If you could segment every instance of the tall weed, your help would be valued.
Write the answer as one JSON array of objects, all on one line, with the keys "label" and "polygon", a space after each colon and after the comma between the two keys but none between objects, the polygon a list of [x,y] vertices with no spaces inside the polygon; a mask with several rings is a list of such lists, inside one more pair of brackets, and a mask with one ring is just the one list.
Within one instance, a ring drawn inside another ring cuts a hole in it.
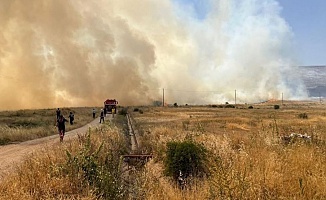
[{"label": "tall weed", "polygon": [[94,131],[90,131],[85,135],[80,135],[76,141],[69,142],[67,141],[62,144],[56,144],[59,146],[50,146],[46,148],[41,152],[35,153],[28,158],[22,165],[18,166],[16,172],[0,183],[0,199],[124,199],[127,194],[123,182],[120,158],[120,155],[126,153],[126,144],[124,136],[116,128],[106,127]]}]

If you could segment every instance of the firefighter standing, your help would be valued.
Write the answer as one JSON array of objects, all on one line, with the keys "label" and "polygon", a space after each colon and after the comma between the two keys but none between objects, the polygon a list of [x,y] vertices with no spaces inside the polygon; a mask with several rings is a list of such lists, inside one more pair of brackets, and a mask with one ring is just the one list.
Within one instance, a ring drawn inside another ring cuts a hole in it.
[{"label": "firefighter standing", "polygon": [[95,112],[96,114],[95,109],[94,107],[92,112],[93,116],[94,120],[95,118]]},{"label": "firefighter standing", "polygon": [[103,109],[101,109],[100,118],[100,124],[103,120],[104,123],[104,113]]},{"label": "firefighter standing", "polygon": [[114,118],[115,110],[115,108],[112,108],[112,118]]}]

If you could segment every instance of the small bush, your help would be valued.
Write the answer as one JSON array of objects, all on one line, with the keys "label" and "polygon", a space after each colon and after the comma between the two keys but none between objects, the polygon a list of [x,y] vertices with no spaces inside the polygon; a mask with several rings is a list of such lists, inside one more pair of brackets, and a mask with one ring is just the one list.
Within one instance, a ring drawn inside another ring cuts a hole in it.
[{"label": "small bush", "polygon": [[278,105],[274,105],[274,109],[279,109],[281,107]]},{"label": "small bush", "polygon": [[305,113],[301,113],[297,116],[301,119],[308,119],[308,115]]},{"label": "small bush", "polygon": [[[77,178],[81,179],[83,184],[96,188],[94,191],[96,192],[98,196],[104,199],[124,199],[123,197],[126,192],[123,183],[122,175],[120,170],[119,153],[125,151],[121,148],[115,150],[109,149],[108,143],[103,141],[100,145],[95,143],[91,138],[91,134],[89,133],[84,136],[80,136],[79,140],[83,141],[80,145],[79,150],[76,155],[66,149],[67,160],[67,164],[63,165],[61,169],[64,175],[68,177],[72,180],[72,183],[75,183]],[[122,145],[119,147],[123,147]]]},{"label": "small bush", "polygon": [[119,110],[119,114],[121,115],[125,115],[128,114],[128,109],[126,108],[121,108],[123,109]]},{"label": "small bush", "polygon": [[249,106],[248,109],[253,109],[253,106]]},{"label": "small bush", "polygon": [[173,177],[177,181],[181,172],[185,178],[189,176],[200,177],[208,173],[205,167],[205,163],[207,154],[207,150],[203,146],[192,141],[185,141],[183,142],[171,142],[167,143],[167,150],[165,164],[165,174]]},{"label": "small bush", "polygon": [[212,105],[211,107],[215,108],[219,107],[217,105]]},{"label": "small bush", "polygon": [[10,143],[12,141],[8,138],[0,138],[0,145],[5,145]]},{"label": "small bush", "polygon": [[140,112],[138,113],[143,114],[143,110],[142,110],[138,108],[134,108],[135,109],[132,111],[136,112]]},{"label": "small bush", "polygon": [[224,107],[227,108],[235,108],[235,106],[230,104],[228,104]]},{"label": "small bush", "polygon": [[174,107],[178,107],[178,104],[176,103],[174,103]]},{"label": "small bush", "polygon": [[153,101],[153,106],[162,106],[163,104],[163,102],[159,101]]}]

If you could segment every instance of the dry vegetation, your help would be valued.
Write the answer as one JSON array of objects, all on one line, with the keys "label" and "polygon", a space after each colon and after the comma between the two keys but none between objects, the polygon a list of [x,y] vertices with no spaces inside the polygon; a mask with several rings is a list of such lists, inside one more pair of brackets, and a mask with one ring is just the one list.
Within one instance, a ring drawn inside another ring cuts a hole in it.
[{"label": "dry vegetation", "polygon": [[[168,108],[150,107],[138,108],[143,112],[130,112],[137,126],[137,136],[140,148],[138,153],[151,153],[155,157],[142,168],[132,168],[127,177],[121,165],[119,156],[127,151],[125,144],[123,131],[111,125],[92,132],[91,137],[81,136],[79,141],[63,145],[55,149],[51,148],[37,155],[33,155],[6,180],[0,184],[0,198],[5,199],[176,199],[307,199],[326,199],[326,107],[320,104],[287,102],[276,110],[273,106],[280,103],[253,105],[253,109],[248,109],[248,105],[241,105],[237,108],[199,107],[172,107]],[[191,140],[204,145],[209,155],[206,164],[210,172],[209,176],[200,178],[188,177],[186,188],[181,190],[171,178],[164,175],[164,164],[166,144],[171,141],[184,141]],[[289,141],[281,140],[282,136],[287,136],[293,133],[311,135],[311,139],[294,138]],[[116,118],[122,122],[121,117]]]},{"label": "dry vegetation", "polygon": [[[55,126],[56,118],[56,109],[42,109],[38,110],[28,110],[8,111],[4,111],[0,112],[0,145],[1,145],[29,140],[47,136],[57,134],[57,130]],[[92,112],[92,108],[86,107],[81,107],[77,108],[61,108],[63,116],[68,120],[69,112],[73,112],[75,116],[75,120],[73,126],[67,123],[66,128],[67,131],[78,128],[88,123],[93,120],[91,112]]]},{"label": "dry vegetation", "polygon": [[[96,199],[100,197],[107,199],[116,199],[124,196],[124,190],[120,173],[120,161],[119,156],[126,151],[126,144],[124,136],[119,133],[116,128],[112,128],[106,126],[78,136],[78,140],[74,141],[67,141],[57,146],[49,146],[42,151],[29,156],[22,165],[18,166],[15,172],[10,175],[0,183],[0,199],[68,199]],[[115,184],[106,184],[113,182]]]},{"label": "dry vegetation", "polygon": [[[310,103],[303,104],[295,103],[287,103],[277,110],[274,109],[273,104],[253,105],[254,109],[247,109],[247,105],[240,106],[236,109],[228,108],[188,107],[143,109],[143,114],[135,113],[134,118],[138,125],[140,132],[143,150],[154,153],[155,161],[148,164],[147,169],[152,176],[145,179],[146,191],[152,191],[146,194],[146,199],[326,199],[326,123],[326,106]],[[168,181],[163,175],[164,166],[162,162],[167,141],[183,141],[189,138],[203,144],[209,151],[210,160],[207,164],[211,171],[210,176],[204,180],[196,180],[188,191],[180,191]],[[311,140],[305,140],[301,138],[294,138],[290,141],[281,141],[282,136],[290,135],[292,133],[311,135]],[[300,117],[303,112],[307,118]]]}]

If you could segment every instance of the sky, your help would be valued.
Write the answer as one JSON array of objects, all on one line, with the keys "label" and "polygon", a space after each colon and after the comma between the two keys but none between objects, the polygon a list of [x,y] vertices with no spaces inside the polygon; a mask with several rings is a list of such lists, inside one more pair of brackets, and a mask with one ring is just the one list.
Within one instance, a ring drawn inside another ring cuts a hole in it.
[{"label": "sky", "polygon": [[288,23],[292,29],[294,36],[295,46],[297,47],[299,64],[302,65],[326,65],[326,14],[325,10],[326,6],[326,1],[324,0],[297,1],[291,0],[278,0],[283,9],[281,13],[284,18]]},{"label": "sky", "polygon": [[[293,44],[296,55],[295,58],[298,65],[307,66],[322,65],[326,65],[326,14],[325,10],[326,6],[326,0],[277,0],[281,9],[281,15],[291,28],[293,35]],[[193,12],[196,13],[196,17],[203,20],[210,11],[209,0],[173,0],[183,6],[192,7]]]},{"label": "sky", "polygon": [[270,99],[280,99],[283,93],[285,99],[301,99],[307,97],[307,91],[303,82],[298,75],[297,65],[325,65],[325,41],[323,37],[325,30],[325,4],[321,1],[309,1],[245,0],[101,0],[94,1],[74,0],[46,0],[30,1],[27,5],[25,0],[0,0],[0,109],[36,108],[80,106],[99,106],[108,98],[116,98],[121,105],[147,105],[162,99],[163,87],[165,92],[165,102],[183,104],[206,104],[230,102],[234,100],[235,89],[237,93],[237,102],[242,103],[258,102]]}]

